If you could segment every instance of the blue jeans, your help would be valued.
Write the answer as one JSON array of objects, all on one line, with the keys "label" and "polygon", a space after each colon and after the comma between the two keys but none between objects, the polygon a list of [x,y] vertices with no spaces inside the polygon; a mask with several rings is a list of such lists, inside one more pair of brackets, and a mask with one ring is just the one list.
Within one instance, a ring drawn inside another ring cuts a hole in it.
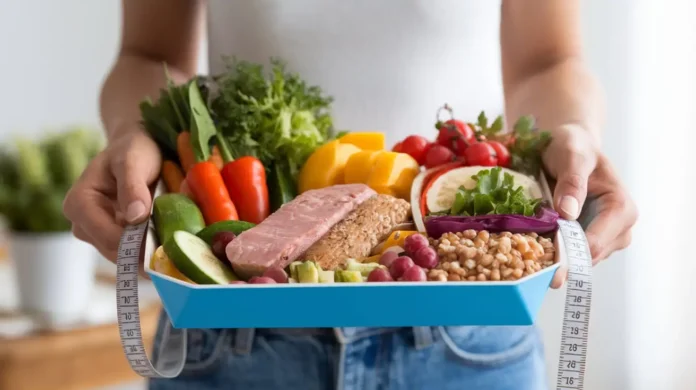
[{"label": "blue jeans", "polygon": [[[271,329],[189,330],[187,363],[183,373],[176,379],[155,379],[150,381],[150,390],[216,390],[221,389],[266,390],[280,389],[287,390],[422,390],[475,389],[498,390],[547,390],[542,342],[536,327],[424,327],[417,328]],[[158,351],[160,331],[155,344],[155,359]]]}]

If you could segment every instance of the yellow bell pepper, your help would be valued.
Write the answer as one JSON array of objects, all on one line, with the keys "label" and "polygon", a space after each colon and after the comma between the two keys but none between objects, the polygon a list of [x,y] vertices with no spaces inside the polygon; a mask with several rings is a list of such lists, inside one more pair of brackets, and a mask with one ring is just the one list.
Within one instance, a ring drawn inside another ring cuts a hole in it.
[{"label": "yellow bell pepper", "polygon": [[346,184],[357,183],[366,183],[368,180],[376,159],[381,154],[385,151],[363,150],[350,156],[346,164],[344,175]]},{"label": "yellow bell pepper", "polygon": [[176,279],[190,283],[196,284],[178,270],[171,260],[166,254],[162,246],[159,246],[156,250],[152,256],[150,263],[150,268],[158,272]]},{"label": "yellow bell pepper", "polygon": [[343,136],[339,139],[341,143],[352,144],[364,150],[385,150],[385,134],[381,132],[352,132]]},{"label": "yellow bell pepper", "polygon": [[390,235],[384,242],[381,247],[382,249],[381,253],[392,247],[398,247],[405,248],[405,239],[411,235],[419,233],[416,231],[393,231]]},{"label": "yellow bell pepper", "polygon": [[373,166],[366,184],[379,193],[392,195],[409,201],[411,188],[413,181],[420,171],[420,165],[409,154],[384,151],[377,156],[374,161]]},{"label": "yellow bell pepper", "polygon": [[357,146],[351,144],[338,142],[340,140],[334,140],[322,146],[314,151],[303,166],[300,172],[298,180],[298,189],[300,193],[310,190],[323,188],[344,183],[344,172],[347,161],[354,154],[361,151]]}]

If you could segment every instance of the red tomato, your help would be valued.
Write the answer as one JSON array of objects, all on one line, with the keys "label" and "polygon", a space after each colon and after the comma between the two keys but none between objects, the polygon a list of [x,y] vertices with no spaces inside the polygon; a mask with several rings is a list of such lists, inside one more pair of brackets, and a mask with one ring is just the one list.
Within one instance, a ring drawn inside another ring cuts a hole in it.
[{"label": "red tomato", "polygon": [[424,164],[426,168],[431,168],[455,161],[456,157],[454,153],[446,147],[439,144],[434,144],[428,148],[425,158],[425,162]]},{"label": "red tomato", "polygon": [[498,161],[497,160],[496,150],[487,142],[481,142],[470,145],[465,151],[465,157],[468,165],[473,166],[496,166]]},{"label": "red tomato", "polygon": [[475,143],[475,134],[471,127],[462,121],[453,119],[451,119],[443,123],[445,124],[439,128],[439,133],[437,139],[437,143],[450,149],[458,154],[463,152],[469,144]]},{"label": "red tomato", "polygon": [[504,167],[508,167],[510,163],[511,156],[507,148],[501,143],[497,141],[488,141],[488,144],[492,146],[496,153],[497,159],[497,165]]},{"label": "red tomato", "polygon": [[412,135],[407,137],[402,141],[401,146],[401,153],[405,153],[410,155],[412,157],[421,165],[423,165],[425,158],[425,153],[427,148],[430,143],[426,138],[421,136],[416,135]]},{"label": "red tomato", "polygon": [[402,152],[402,142],[398,142],[393,146],[392,151],[395,152],[399,153]]}]

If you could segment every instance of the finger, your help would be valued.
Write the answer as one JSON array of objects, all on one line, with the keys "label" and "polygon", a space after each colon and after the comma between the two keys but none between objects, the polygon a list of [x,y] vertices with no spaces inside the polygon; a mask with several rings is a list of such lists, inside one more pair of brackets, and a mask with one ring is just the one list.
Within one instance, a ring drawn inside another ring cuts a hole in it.
[{"label": "finger", "polygon": [[122,154],[113,156],[111,168],[117,184],[117,195],[119,207],[127,223],[135,223],[140,222],[148,216],[151,205],[151,194],[148,185],[157,177],[159,170],[158,151],[151,146],[152,141],[143,136],[135,136],[126,147],[118,149]]},{"label": "finger", "polygon": [[552,289],[558,289],[562,287],[565,282],[566,278],[567,280],[568,269],[566,265],[561,265],[556,271],[550,285]]},{"label": "finger", "polygon": [[554,192],[554,204],[556,209],[563,218],[571,220],[575,220],[578,216],[587,196],[587,188],[589,176],[596,167],[596,159],[589,154],[584,154],[580,151],[574,151],[570,150],[565,157],[557,160],[562,165],[558,167],[558,174],[556,186]]},{"label": "finger", "polygon": [[[594,264],[605,258],[624,243],[619,243],[617,239],[624,235],[633,224],[631,213],[627,208],[626,203],[610,202],[612,203],[600,204],[601,210],[588,227],[586,231],[586,235],[592,256]],[[597,202],[602,202],[600,197]]]},{"label": "finger", "polygon": [[629,229],[616,239],[611,241],[610,245],[604,248],[601,254],[598,255],[596,259],[593,259],[593,264],[596,264],[606,259],[614,253],[618,251],[622,250],[628,247],[632,240],[632,234]]},{"label": "finger", "polygon": [[101,245],[98,245],[93,242],[93,238],[81,228],[73,225],[72,229],[73,235],[78,239],[93,245],[102,256],[110,261],[115,262],[116,258],[117,251],[112,249],[102,248]]},{"label": "finger", "polygon": [[93,245],[91,237],[81,228],[76,225],[73,225],[71,230],[73,234],[77,239]]}]

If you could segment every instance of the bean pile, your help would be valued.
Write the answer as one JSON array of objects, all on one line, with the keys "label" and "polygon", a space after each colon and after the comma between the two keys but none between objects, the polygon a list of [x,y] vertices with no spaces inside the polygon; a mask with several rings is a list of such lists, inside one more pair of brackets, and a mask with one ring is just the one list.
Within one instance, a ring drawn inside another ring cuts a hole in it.
[{"label": "bean pile", "polygon": [[445,233],[438,239],[430,239],[430,244],[436,251],[439,258],[439,264],[428,272],[428,280],[435,281],[485,281],[516,280],[539,271],[554,264],[554,248],[553,243],[550,239],[539,236],[535,233],[523,234],[514,234],[507,232],[497,234],[484,231],[467,230],[459,233]]}]

